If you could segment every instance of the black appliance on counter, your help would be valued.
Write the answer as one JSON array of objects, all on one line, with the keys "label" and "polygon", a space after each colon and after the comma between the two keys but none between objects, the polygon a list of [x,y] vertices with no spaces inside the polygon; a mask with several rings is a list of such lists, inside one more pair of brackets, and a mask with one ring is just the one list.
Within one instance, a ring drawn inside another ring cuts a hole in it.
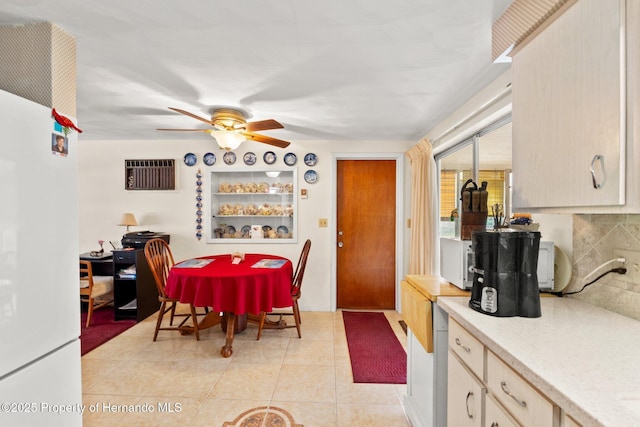
[{"label": "black appliance on counter", "polygon": [[537,275],[537,268],[540,239],[540,233],[536,231],[516,231],[506,229],[490,231],[473,231],[472,236],[472,246],[474,254],[473,283],[469,306],[478,312],[499,317],[509,317],[516,316],[533,318],[541,316],[539,289]]},{"label": "black appliance on counter", "polygon": [[137,232],[131,232],[124,234],[121,242],[123,247],[124,248],[143,249],[147,241],[148,241],[154,238],[160,238],[169,243],[170,241],[170,235],[168,234],[149,231],[141,231]]}]

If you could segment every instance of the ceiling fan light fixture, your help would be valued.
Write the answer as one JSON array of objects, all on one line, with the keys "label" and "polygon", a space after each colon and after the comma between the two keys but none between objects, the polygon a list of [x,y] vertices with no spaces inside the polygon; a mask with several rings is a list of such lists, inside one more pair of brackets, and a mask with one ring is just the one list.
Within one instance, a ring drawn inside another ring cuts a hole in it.
[{"label": "ceiling fan light fixture", "polygon": [[238,133],[232,131],[220,130],[213,130],[209,133],[216,141],[221,148],[227,151],[233,150],[237,148],[242,142],[246,140],[244,136]]}]

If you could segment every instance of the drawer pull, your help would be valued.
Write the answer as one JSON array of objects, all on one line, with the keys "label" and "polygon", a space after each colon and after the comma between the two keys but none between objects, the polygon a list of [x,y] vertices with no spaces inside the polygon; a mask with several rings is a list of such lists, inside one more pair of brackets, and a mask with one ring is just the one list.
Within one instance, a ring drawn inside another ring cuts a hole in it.
[{"label": "drawer pull", "polygon": [[526,407],[527,406],[526,401],[524,401],[519,399],[515,396],[507,389],[506,384],[503,380],[500,384],[504,393],[506,394],[522,407]]},{"label": "drawer pull", "polygon": [[473,414],[470,412],[469,407],[469,401],[470,397],[473,397],[473,392],[469,391],[466,397],[466,408],[467,414],[469,419],[473,419]]},{"label": "drawer pull", "polygon": [[468,353],[472,352],[470,351],[472,350],[468,347],[464,345],[460,342],[459,338],[455,338],[455,343],[459,346],[465,351]]}]

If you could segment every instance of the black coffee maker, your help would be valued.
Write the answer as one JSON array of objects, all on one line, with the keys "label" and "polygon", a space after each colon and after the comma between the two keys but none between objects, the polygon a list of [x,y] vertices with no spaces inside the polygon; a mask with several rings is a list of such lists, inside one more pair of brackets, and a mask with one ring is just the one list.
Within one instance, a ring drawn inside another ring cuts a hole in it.
[{"label": "black coffee maker", "polygon": [[472,247],[474,259],[472,295],[469,304],[471,308],[479,312],[498,317],[510,317],[514,316],[529,317],[541,317],[539,286],[537,276],[537,267],[540,237],[540,232],[516,231],[508,229],[501,229],[492,231],[473,231],[472,236]]}]

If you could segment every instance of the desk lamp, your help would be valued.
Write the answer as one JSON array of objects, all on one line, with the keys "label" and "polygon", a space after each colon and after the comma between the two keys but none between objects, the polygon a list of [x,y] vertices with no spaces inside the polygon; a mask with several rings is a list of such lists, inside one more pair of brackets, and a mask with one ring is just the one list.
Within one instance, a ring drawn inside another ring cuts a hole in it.
[{"label": "desk lamp", "polygon": [[138,224],[135,217],[133,213],[124,213],[122,217],[121,221],[118,225],[122,226],[126,226],[126,232],[129,232],[129,227],[132,226],[137,226]]}]

